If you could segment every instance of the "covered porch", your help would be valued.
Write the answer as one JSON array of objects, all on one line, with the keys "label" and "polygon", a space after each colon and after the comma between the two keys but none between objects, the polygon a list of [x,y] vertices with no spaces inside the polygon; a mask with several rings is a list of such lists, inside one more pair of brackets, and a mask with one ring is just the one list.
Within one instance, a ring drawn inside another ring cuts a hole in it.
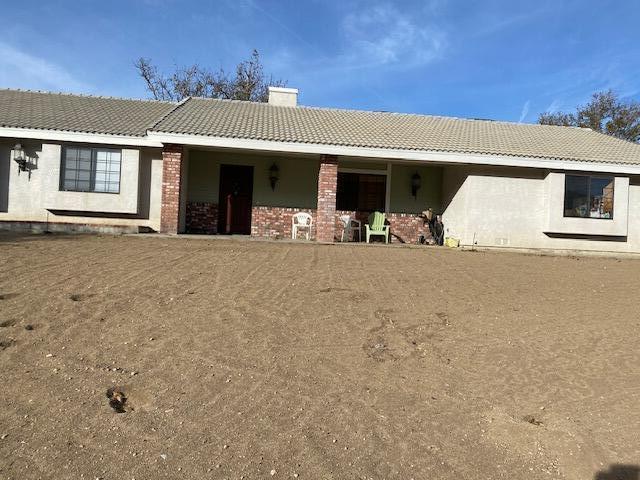
[{"label": "covered porch", "polygon": [[326,242],[341,241],[344,226],[340,217],[347,215],[360,221],[363,227],[372,211],[384,212],[390,230],[390,242],[416,243],[421,236],[429,237],[429,230],[420,213],[430,207],[436,213],[442,213],[442,186],[443,168],[436,164],[325,155],[264,153],[240,150],[171,146],[165,147],[163,180],[162,223],[161,231],[168,233],[233,234],[275,239],[292,237],[292,216],[299,212],[308,213],[312,217],[311,239]]}]

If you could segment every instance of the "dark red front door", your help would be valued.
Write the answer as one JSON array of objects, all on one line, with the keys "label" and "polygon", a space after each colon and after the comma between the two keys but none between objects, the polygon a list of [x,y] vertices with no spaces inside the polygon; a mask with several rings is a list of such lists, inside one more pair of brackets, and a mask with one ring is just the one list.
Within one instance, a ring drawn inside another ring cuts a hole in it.
[{"label": "dark red front door", "polygon": [[219,219],[218,232],[225,234],[243,234],[250,235],[251,231],[251,216],[253,181],[253,167],[249,166],[221,165],[220,177],[219,200]]}]

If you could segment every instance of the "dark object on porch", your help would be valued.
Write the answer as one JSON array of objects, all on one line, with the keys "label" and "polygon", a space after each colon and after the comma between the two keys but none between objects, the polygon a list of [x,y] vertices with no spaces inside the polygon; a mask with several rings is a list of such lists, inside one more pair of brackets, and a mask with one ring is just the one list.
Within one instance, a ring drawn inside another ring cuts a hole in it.
[{"label": "dark object on porch", "polygon": [[[423,217],[425,224],[427,224],[432,238],[435,245],[443,246],[444,242],[444,227],[441,215],[435,215],[430,207],[428,210],[423,211],[421,216]],[[424,244],[426,241],[425,237],[421,235],[418,243]]]}]

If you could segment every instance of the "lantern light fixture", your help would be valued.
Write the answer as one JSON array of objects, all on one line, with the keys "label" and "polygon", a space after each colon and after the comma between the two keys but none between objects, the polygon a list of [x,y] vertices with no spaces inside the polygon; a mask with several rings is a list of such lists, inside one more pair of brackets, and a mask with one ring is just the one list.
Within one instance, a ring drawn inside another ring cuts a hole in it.
[{"label": "lantern light fixture", "polygon": [[16,143],[13,149],[13,159],[18,165],[20,171],[27,171],[27,161],[24,149],[21,143]]}]

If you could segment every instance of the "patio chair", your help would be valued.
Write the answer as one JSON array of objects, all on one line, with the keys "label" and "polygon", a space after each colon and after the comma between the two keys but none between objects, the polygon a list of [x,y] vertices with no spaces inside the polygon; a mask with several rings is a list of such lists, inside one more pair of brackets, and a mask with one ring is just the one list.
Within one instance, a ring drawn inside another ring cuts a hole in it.
[{"label": "patio chair", "polygon": [[389,243],[389,225],[384,224],[386,219],[384,214],[376,211],[371,214],[368,218],[368,222],[365,226],[366,232],[366,242],[370,244],[370,236],[385,236],[385,243]]},{"label": "patio chair", "polygon": [[296,212],[292,217],[292,239],[297,239],[298,230],[300,229],[307,230],[304,232],[307,240],[309,240],[311,231],[312,223],[312,217],[310,214],[303,212]]},{"label": "patio chair", "polygon": [[343,224],[343,230],[341,238],[341,242],[349,241],[349,239],[355,241],[355,234],[357,231],[358,237],[358,241],[361,241],[361,222],[358,220],[353,218],[349,215],[341,215],[340,219]]}]

